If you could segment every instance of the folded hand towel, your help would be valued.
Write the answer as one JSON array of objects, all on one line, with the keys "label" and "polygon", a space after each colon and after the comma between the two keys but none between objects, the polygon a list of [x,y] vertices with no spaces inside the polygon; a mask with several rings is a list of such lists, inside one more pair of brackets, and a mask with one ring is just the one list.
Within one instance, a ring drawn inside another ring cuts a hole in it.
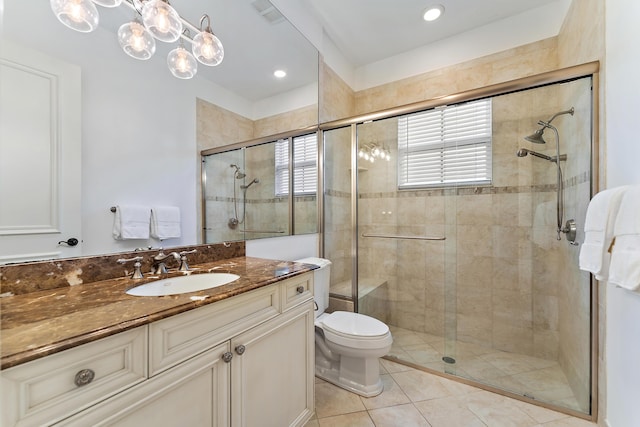
[{"label": "folded hand towel", "polygon": [[613,239],[614,227],[616,218],[623,195],[628,187],[624,186],[605,190],[595,195],[590,202],[587,211],[584,228],[585,234],[585,238],[584,242],[581,246],[579,257],[579,269],[592,272],[598,280],[606,280],[608,276],[610,257],[609,249]]},{"label": "folded hand towel", "polygon": [[633,186],[626,190],[623,197],[615,223],[614,230],[615,243],[612,251],[609,278],[609,282],[615,285],[631,290],[637,290],[640,286],[640,186]]},{"label": "folded hand towel", "polygon": [[181,236],[181,226],[180,211],[178,207],[170,206],[159,206],[151,208],[151,236],[158,239],[162,240],[170,238],[177,238]]},{"label": "folded hand towel", "polygon": [[118,205],[116,209],[112,234],[115,240],[132,239],[149,239],[150,211],[149,207],[129,205]]}]

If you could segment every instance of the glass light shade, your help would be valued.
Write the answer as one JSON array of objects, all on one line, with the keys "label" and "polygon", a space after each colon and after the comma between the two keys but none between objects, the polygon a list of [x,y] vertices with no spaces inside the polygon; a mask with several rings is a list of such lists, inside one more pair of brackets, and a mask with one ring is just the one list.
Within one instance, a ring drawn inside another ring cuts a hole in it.
[{"label": "glass light shade", "polygon": [[165,42],[173,42],[179,39],[183,29],[182,22],[177,12],[167,3],[161,0],[150,0],[145,2],[142,11],[142,18],[145,26],[156,39]]},{"label": "glass light shade", "polygon": [[98,27],[99,19],[99,14],[94,4],[89,0],[50,0],[50,4],[51,8],[58,20],[66,26],[76,31],[83,32],[90,32],[94,30]]},{"label": "glass light shade", "polygon": [[92,0],[94,3],[99,5],[105,7],[111,8],[120,6],[122,2],[122,0]]},{"label": "glass light shade", "polygon": [[181,79],[189,79],[195,76],[197,69],[197,62],[193,55],[189,52],[181,45],[170,52],[167,58],[167,61],[169,69],[174,76]]},{"label": "glass light shade", "polygon": [[150,33],[141,23],[136,20],[123,24],[118,31],[118,40],[120,45],[126,54],[136,59],[145,60],[149,59],[155,53],[156,45],[155,41]]},{"label": "glass light shade", "polygon": [[198,61],[205,65],[212,66],[220,65],[224,57],[224,50],[221,42],[213,33],[206,31],[202,31],[193,38],[192,51]]}]

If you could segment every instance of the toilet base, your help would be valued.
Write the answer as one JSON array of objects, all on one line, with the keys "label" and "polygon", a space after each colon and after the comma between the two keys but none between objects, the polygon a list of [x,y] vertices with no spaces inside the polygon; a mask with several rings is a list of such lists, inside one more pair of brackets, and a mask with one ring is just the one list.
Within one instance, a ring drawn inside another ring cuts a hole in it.
[{"label": "toilet base", "polygon": [[371,397],[379,395],[383,390],[383,384],[379,374],[379,358],[374,358],[366,359],[341,356],[339,362],[324,360],[316,360],[315,375],[320,378],[337,386],[365,397]]}]

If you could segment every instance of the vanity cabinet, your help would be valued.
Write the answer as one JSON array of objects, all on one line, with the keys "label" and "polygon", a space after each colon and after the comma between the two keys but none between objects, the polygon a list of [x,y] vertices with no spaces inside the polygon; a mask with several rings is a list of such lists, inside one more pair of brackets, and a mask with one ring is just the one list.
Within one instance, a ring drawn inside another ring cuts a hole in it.
[{"label": "vanity cabinet", "polygon": [[[145,326],[3,371],[3,383],[11,378],[16,392],[26,384],[38,382],[43,373],[32,366],[47,363],[50,358],[66,361],[70,352],[85,352],[84,347],[102,346],[103,351],[114,346],[107,341],[127,336],[140,336],[140,345],[129,349],[126,357],[120,352],[120,369],[114,361],[111,371],[121,372],[124,366],[137,366],[136,377],[122,374],[129,382],[121,380],[108,389],[95,387],[108,381],[96,370],[93,391],[89,385],[74,388],[60,406],[50,396],[53,379],[31,392],[31,400],[49,400],[48,411],[43,411],[35,404],[37,414],[21,411],[27,403],[20,393],[8,405],[16,409],[3,425],[118,426],[224,426],[265,427],[302,426],[312,415],[314,408],[314,353],[313,273],[306,273],[295,277],[152,323]],[[70,371],[85,364],[69,364]],[[132,359],[143,361],[140,367]],[[3,400],[3,412],[8,408]],[[85,390],[93,393],[85,396]],[[15,374],[20,369],[21,377]]]}]

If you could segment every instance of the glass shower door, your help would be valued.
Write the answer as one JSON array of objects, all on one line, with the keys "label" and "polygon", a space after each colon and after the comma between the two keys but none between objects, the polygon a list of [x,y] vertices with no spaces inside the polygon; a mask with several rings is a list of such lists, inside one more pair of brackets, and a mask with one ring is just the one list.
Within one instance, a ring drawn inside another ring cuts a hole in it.
[{"label": "glass shower door", "polygon": [[453,294],[445,288],[451,276],[446,271],[446,211],[451,202],[443,190],[417,189],[399,190],[398,118],[397,117],[357,125],[358,187],[357,207],[358,303],[359,312],[376,318],[388,324],[394,337],[394,342],[390,355],[400,360],[442,372],[450,369],[444,358],[455,358],[455,350],[450,337],[455,330],[446,313],[452,303],[446,299]]}]

